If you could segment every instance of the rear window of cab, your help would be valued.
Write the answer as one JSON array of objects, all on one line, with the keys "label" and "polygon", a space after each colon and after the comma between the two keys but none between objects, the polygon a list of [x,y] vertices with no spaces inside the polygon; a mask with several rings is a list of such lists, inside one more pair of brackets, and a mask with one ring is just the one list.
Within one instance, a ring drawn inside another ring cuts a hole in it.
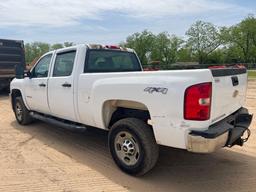
[{"label": "rear window of cab", "polygon": [[134,53],[130,52],[115,50],[105,50],[97,49],[93,50],[93,49],[87,51],[87,55],[86,59],[84,72],[87,73],[91,73],[112,72],[118,72],[137,71],[141,71],[141,66],[136,55]]}]

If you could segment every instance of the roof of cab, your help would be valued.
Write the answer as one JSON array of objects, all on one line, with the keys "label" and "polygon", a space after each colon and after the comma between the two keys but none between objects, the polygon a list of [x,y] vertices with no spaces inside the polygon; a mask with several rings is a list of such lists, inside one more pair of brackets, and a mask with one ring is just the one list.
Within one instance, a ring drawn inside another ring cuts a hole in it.
[{"label": "roof of cab", "polygon": [[[95,49],[110,50],[118,50],[126,52],[136,52],[133,49],[121,47],[121,46],[114,45],[110,45],[94,44],[76,44],[78,45],[74,45],[70,47],[66,47],[54,50],[51,51],[59,51],[57,52],[61,51],[70,50],[68,49],[76,48],[81,46],[85,46],[89,49]],[[50,53],[49,51],[47,54]]]},{"label": "roof of cab", "polygon": [[132,49],[119,46],[115,45],[110,45],[94,44],[87,44],[88,49],[101,49],[114,50],[118,50],[130,52],[134,52],[134,50]]}]

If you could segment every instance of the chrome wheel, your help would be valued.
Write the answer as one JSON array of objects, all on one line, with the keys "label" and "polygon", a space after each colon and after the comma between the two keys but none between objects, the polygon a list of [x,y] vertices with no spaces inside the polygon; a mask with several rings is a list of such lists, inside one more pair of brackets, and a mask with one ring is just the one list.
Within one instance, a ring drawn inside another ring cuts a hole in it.
[{"label": "chrome wheel", "polygon": [[15,108],[16,116],[19,121],[22,121],[23,112],[21,104],[18,102],[17,101]]},{"label": "chrome wheel", "polygon": [[129,166],[131,166],[135,165],[138,161],[140,156],[140,149],[138,143],[134,137],[128,132],[124,131],[121,132],[117,134],[114,142],[115,146],[115,150],[118,158],[125,164]]}]

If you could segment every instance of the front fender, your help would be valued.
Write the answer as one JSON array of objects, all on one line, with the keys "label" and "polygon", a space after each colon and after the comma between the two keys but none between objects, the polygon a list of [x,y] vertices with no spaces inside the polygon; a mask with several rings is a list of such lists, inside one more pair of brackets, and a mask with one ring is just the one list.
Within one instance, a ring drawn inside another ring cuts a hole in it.
[{"label": "front fender", "polygon": [[[10,85],[10,95],[12,99],[13,97],[13,94],[17,91],[19,91],[25,105],[27,109],[31,109],[30,108],[27,103],[26,99],[26,95],[25,95],[23,79],[13,79]],[[13,103],[13,99],[12,100],[12,105]]]}]

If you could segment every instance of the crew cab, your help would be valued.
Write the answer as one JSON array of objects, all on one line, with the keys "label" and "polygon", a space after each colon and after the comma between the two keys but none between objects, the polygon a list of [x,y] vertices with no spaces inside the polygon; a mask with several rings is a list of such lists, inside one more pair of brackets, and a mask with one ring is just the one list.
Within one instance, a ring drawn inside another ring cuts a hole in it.
[{"label": "crew cab", "polygon": [[141,64],[134,50],[116,46],[90,45],[82,44],[49,52],[42,56],[31,70],[25,73],[23,77],[19,76],[11,82],[11,97],[12,105],[17,121],[22,125],[26,125],[37,119],[70,129],[84,130],[87,126],[110,131],[108,141],[111,154],[116,164],[124,171],[132,175],[142,175],[152,169],[157,162],[159,145],[182,149],[197,153],[211,153],[223,147],[242,146],[248,139],[250,134],[249,127],[252,117],[244,107],[247,87],[247,72],[245,68],[230,67],[223,69],[216,68],[210,69],[155,71],[143,71]]}]

